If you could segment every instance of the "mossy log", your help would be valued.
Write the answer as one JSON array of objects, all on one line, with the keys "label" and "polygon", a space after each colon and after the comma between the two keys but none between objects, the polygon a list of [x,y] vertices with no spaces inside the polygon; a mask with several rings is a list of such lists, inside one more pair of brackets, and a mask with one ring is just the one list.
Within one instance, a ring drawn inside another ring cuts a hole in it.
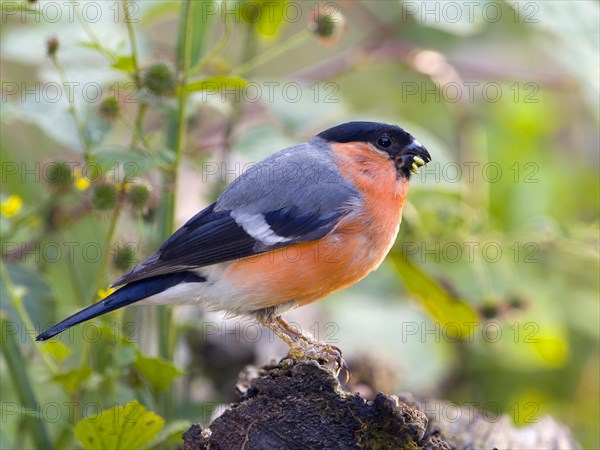
[{"label": "mossy log", "polygon": [[417,401],[410,395],[395,396],[378,393],[370,402],[358,394],[345,391],[331,371],[313,362],[298,362],[287,360],[287,364],[268,366],[259,369],[249,366],[241,373],[236,388],[240,400],[212,422],[207,429],[197,423],[184,433],[184,450],[276,449],[422,449],[433,450],[462,449],[580,449],[568,430],[549,417],[527,427],[515,428],[506,417],[489,423],[482,415],[464,414],[464,419],[445,422],[443,417],[428,417],[426,412],[433,410],[430,403],[438,400]]}]

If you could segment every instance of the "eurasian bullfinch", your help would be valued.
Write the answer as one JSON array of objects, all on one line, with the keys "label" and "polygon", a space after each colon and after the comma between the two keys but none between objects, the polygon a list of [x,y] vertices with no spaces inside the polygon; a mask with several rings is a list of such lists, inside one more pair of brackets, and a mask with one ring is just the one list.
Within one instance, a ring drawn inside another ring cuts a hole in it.
[{"label": "eurasian bullfinch", "polygon": [[341,352],[335,347],[317,342],[289,325],[280,315],[286,311],[308,304],[359,281],[381,264],[396,238],[411,175],[431,160],[428,151],[404,129],[394,125],[372,122],[348,122],[324,131],[305,143],[282,150],[266,158],[241,175],[209,206],[194,216],[162,244],[158,251],[113,283],[120,288],[109,296],[73,315],[39,335],[36,340],[46,340],[79,323],[131,304],[200,304],[211,310],[222,310],[229,314],[251,316],[286,342],[293,357],[325,360],[341,364]]}]

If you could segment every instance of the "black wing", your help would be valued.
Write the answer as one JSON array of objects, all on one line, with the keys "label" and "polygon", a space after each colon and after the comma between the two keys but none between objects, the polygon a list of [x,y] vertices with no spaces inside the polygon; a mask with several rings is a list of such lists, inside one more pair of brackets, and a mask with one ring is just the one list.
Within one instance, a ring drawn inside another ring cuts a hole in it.
[{"label": "black wing", "polygon": [[324,215],[316,213],[312,214],[301,214],[294,208],[284,208],[262,214],[264,221],[276,236],[282,238],[280,242],[266,243],[262,240],[252,236],[239,224],[228,210],[215,210],[216,202],[197,214],[165,241],[159,250],[129,272],[114,282],[113,287],[158,275],[179,272],[228,261],[249,257],[297,243],[315,240],[323,237],[333,230],[343,212],[338,210]]}]

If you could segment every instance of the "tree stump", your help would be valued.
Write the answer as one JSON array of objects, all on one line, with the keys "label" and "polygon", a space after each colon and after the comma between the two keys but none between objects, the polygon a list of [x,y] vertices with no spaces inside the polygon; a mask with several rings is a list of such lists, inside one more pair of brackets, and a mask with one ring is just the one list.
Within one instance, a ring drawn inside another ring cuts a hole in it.
[{"label": "tree stump", "polygon": [[480,414],[447,424],[442,417],[428,417],[425,412],[431,409],[426,404],[437,400],[417,401],[409,395],[400,397],[378,393],[372,401],[367,401],[358,394],[345,391],[331,371],[311,361],[305,362],[286,360],[286,364],[266,366],[259,369],[249,366],[241,373],[236,386],[239,401],[212,422],[208,428],[196,423],[183,434],[184,450],[279,449],[417,449],[438,450],[461,449],[580,449],[568,430],[550,418],[544,418],[529,427],[515,428],[507,418],[488,423]]}]

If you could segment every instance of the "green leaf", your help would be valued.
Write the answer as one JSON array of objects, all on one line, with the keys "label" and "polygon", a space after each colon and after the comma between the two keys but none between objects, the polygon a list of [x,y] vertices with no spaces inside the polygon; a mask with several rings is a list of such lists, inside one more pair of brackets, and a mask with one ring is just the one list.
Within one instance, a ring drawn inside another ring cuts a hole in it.
[{"label": "green leaf", "polygon": [[134,362],[133,366],[150,385],[155,392],[158,393],[166,391],[175,378],[183,374],[184,372],[175,367],[173,364],[163,359],[144,356],[141,352],[138,352],[137,360]]},{"label": "green leaf", "polygon": [[74,430],[74,434],[86,450],[96,449],[129,450],[147,448],[147,444],[160,432],[164,425],[164,419],[155,413],[147,410],[137,400],[121,406],[117,406],[103,411],[98,415],[86,418],[77,423]]},{"label": "green leaf", "polygon": [[187,33],[191,43],[190,47],[189,61],[190,67],[193,67],[199,60],[203,53],[205,39],[209,25],[211,20],[219,20],[219,14],[210,14],[206,8],[209,3],[205,2],[192,1],[188,11],[191,15],[191,22],[193,25],[190,30],[186,31],[185,22],[185,14],[186,10],[185,3],[180,8],[180,19],[182,26],[179,27],[179,31],[176,57],[177,62],[181,67],[183,56],[184,37]]},{"label": "green leaf", "polygon": [[[135,345],[130,343],[126,343],[118,346],[115,356],[117,362],[120,367],[126,367],[130,365],[136,361],[137,357],[137,353]],[[120,340],[123,342],[123,338]]]},{"label": "green leaf", "polygon": [[247,85],[248,81],[242,77],[232,76],[231,77],[225,76],[215,76],[217,77],[212,77],[202,80],[193,81],[187,84],[185,88],[188,92],[202,91],[206,91],[210,90],[215,92],[224,89],[241,89]]},{"label": "green leaf", "polygon": [[523,322],[516,322],[507,327],[510,338],[504,340],[507,357],[503,359],[508,362],[511,367],[518,367],[522,370],[528,370],[544,368],[555,368],[562,367],[568,360],[570,353],[568,338],[564,328],[558,323],[541,323],[537,321]]},{"label": "green leaf", "polygon": [[133,72],[135,68],[133,58],[133,56],[120,56],[112,65],[113,68],[129,73]]},{"label": "green leaf", "polygon": [[277,1],[267,0],[262,2],[261,8],[262,12],[256,28],[259,35],[268,38],[274,38],[278,36],[285,22],[285,11],[287,4],[287,0],[279,0]]},{"label": "green leaf", "polygon": [[67,356],[71,353],[71,350],[59,341],[49,341],[44,343],[42,348],[44,352],[45,352],[52,356],[55,360],[59,362],[63,360]]},{"label": "green leaf", "polygon": [[422,305],[432,318],[444,325],[448,325],[447,330],[453,334],[452,339],[468,339],[472,334],[474,326],[478,323],[478,316],[476,312],[468,303],[454,297],[435,280],[417,266],[411,263],[405,255],[394,252],[392,259],[397,268],[407,290],[420,301]]},{"label": "green leaf", "polygon": [[54,376],[54,381],[64,386],[66,390],[70,393],[72,393],[76,391],[80,384],[90,376],[92,372],[91,368],[86,366],[81,368],[58,374]]},{"label": "green leaf", "polygon": [[277,36],[285,22],[285,11],[287,4],[287,0],[243,0],[236,3],[236,22],[241,21],[254,25],[256,32],[260,37],[267,38],[273,38]]},{"label": "green leaf", "polygon": [[190,428],[192,422],[185,420],[177,420],[169,423],[165,426],[162,430],[148,445],[149,448],[156,447],[169,441],[181,443],[181,438],[182,434]]},{"label": "green leaf", "polygon": [[[2,299],[2,309],[7,311],[11,322],[16,326],[15,332],[19,336],[26,336],[28,340],[33,336],[35,332],[39,331],[53,321],[55,316],[55,306],[54,297],[50,285],[39,275],[22,266],[7,263],[6,268],[10,278],[15,288],[24,288],[23,304],[32,322],[35,326],[37,330],[27,330],[22,322],[16,310],[9,299],[8,293],[4,285],[4,281],[0,279],[0,296]],[[5,253],[13,252],[12,242],[4,242],[5,248]],[[15,247],[14,252],[18,249]]]}]

